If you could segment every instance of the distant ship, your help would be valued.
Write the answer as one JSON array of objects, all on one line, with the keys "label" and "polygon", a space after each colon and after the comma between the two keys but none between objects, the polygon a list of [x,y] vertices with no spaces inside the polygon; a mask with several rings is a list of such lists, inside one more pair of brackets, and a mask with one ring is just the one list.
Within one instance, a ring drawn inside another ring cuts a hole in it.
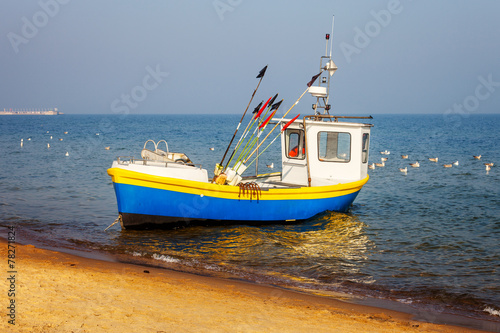
[{"label": "distant ship", "polygon": [[2,110],[0,110],[0,115],[61,115],[64,113],[60,112],[59,112],[57,108],[39,109],[14,109],[10,108],[8,109],[4,108],[2,112]]}]

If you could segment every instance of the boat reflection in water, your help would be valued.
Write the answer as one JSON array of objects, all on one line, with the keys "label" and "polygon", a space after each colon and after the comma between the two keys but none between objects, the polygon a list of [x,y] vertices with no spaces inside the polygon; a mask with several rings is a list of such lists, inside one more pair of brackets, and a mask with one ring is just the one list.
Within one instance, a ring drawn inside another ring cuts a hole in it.
[{"label": "boat reflection in water", "polygon": [[362,271],[373,245],[365,233],[366,225],[354,215],[334,212],[330,212],[300,224],[278,225],[269,225],[257,227],[242,226],[208,227],[196,227],[173,230],[136,231],[123,229],[115,240],[114,250],[122,254],[121,259],[179,270],[223,277],[243,279],[255,282],[281,285],[286,287],[321,291],[337,291],[343,282],[371,283],[373,278]]}]

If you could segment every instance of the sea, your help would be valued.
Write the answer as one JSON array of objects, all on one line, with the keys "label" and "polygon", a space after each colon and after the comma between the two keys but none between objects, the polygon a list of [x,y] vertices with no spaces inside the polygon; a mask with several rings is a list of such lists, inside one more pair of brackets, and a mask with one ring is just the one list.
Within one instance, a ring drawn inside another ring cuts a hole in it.
[{"label": "sea", "polygon": [[[500,114],[447,114],[377,115],[366,121],[372,124],[369,162],[377,164],[386,156],[385,166],[369,170],[370,178],[347,213],[327,212],[308,220],[293,224],[213,226],[197,226],[168,230],[121,230],[119,223],[106,230],[118,216],[115,194],[107,170],[118,156],[139,156],[147,140],[167,140],[169,151],[185,153],[194,163],[202,165],[212,175],[213,168],[221,159],[240,119],[241,115],[64,115],[56,116],[1,116],[0,122],[0,236],[7,238],[8,226],[15,229],[17,242],[91,257],[153,266],[204,275],[245,281],[412,313],[416,319],[500,332]],[[279,140],[259,157],[258,170],[245,171],[263,173],[280,171]],[[420,162],[420,168],[412,168],[409,163]],[[484,163],[495,163],[488,172]],[[443,166],[457,161],[458,165],[447,168]],[[438,163],[428,160],[437,157]],[[406,173],[399,170],[408,167]]]}]

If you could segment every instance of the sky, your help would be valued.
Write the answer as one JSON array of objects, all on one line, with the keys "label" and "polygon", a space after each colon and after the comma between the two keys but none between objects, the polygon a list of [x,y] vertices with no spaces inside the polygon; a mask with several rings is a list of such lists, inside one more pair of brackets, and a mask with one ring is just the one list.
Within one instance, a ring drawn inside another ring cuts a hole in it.
[{"label": "sky", "polygon": [[[259,0],[146,0],[55,0],[21,1],[7,0],[0,5],[0,108],[42,108],[55,107],[67,114],[242,114],[258,82],[256,75],[267,64],[268,69],[252,105],[277,93],[284,101],[280,110],[287,110],[306,88],[306,84],[319,70],[319,60],[325,53],[325,33],[331,33],[333,15],[334,25],[332,56],[338,68],[333,78],[330,94],[333,114],[398,114],[417,113],[448,114],[500,113],[500,19],[500,1],[494,0],[365,0],[356,1],[316,0],[312,1],[284,0],[269,1]],[[294,111],[308,114],[315,99],[306,94]]]}]

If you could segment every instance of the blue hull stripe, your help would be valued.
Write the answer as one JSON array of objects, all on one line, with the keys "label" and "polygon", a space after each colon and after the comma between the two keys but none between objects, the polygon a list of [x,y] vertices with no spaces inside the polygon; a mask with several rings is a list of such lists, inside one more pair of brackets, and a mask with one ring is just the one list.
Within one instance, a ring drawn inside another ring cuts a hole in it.
[{"label": "blue hull stripe", "polygon": [[204,196],[166,190],[119,183],[114,183],[119,213],[137,214],[180,218],[237,221],[275,221],[298,220],[306,219],[327,210],[343,212],[347,211],[359,192],[359,191],[345,195],[328,198],[318,199],[290,200],[238,200]]}]

